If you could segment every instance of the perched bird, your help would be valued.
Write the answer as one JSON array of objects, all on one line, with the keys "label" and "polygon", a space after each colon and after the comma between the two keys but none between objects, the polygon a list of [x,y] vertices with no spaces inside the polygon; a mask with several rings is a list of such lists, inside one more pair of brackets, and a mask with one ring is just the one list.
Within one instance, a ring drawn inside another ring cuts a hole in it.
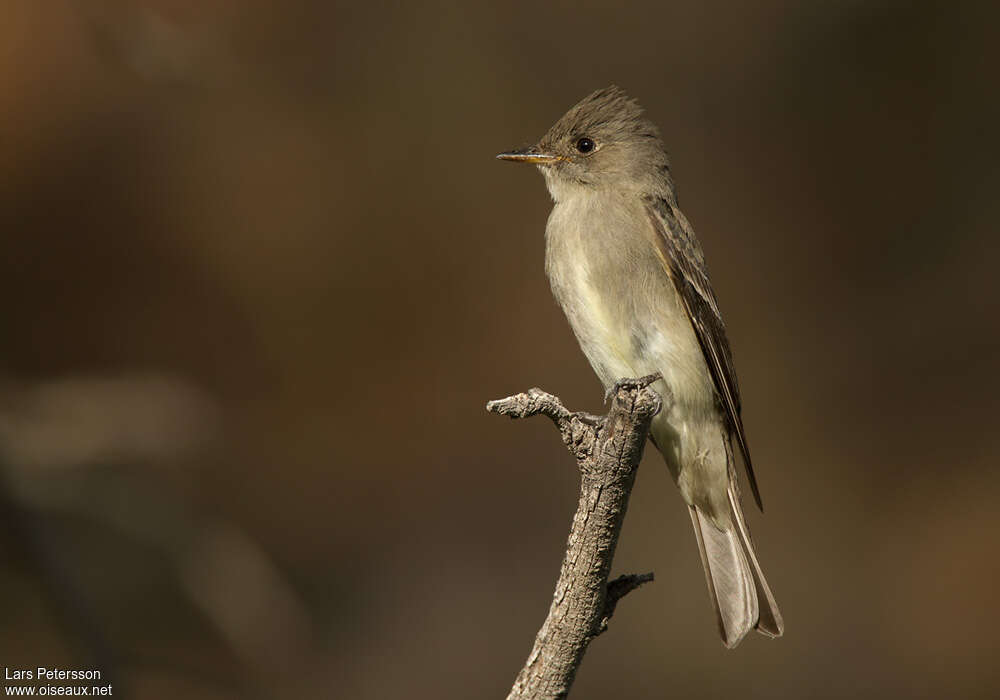
[{"label": "perched bird", "polygon": [[763,574],[743,514],[735,469],[734,442],[741,456],[755,500],[761,505],[741,417],[740,396],[725,327],[710,283],[701,247],[692,227],[679,208],[668,159],[657,128],[645,118],[639,105],[614,86],[590,94],[561,117],[534,147],[498,154],[500,159],[538,165],[554,203],[546,228],[545,267],[555,297],[564,311],[586,357],[607,390],[623,379],[659,373],[673,400],[653,420],[649,436],[663,457],[689,510],[724,644],[731,649],[753,628],[772,638],[783,634],[783,620]]}]

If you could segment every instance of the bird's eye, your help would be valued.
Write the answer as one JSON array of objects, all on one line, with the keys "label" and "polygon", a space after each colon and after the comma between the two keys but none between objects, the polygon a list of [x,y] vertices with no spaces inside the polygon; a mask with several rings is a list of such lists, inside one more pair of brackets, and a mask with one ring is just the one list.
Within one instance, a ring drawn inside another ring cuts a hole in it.
[{"label": "bird's eye", "polygon": [[595,143],[590,138],[584,137],[579,139],[576,143],[576,148],[579,152],[584,154],[589,153],[593,151],[595,147]]}]

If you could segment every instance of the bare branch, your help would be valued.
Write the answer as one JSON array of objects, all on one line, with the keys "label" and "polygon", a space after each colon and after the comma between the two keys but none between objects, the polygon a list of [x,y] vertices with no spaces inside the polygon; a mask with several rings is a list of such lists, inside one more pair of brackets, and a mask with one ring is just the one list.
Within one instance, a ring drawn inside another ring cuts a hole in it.
[{"label": "bare branch", "polygon": [[618,601],[626,595],[642,585],[653,580],[655,575],[651,572],[644,574],[632,574],[622,575],[607,584],[607,591],[603,616],[598,634],[602,633],[607,629],[607,625],[616,608]]},{"label": "bare branch", "polygon": [[509,695],[507,700],[546,700],[566,697],[589,642],[605,630],[620,598],[654,577],[650,574],[623,576],[608,584],[611,565],[652,417],[661,409],[661,397],[649,387],[660,375],[653,375],[639,379],[623,380],[608,393],[613,399],[608,415],[601,417],[568,411],[557,397],[537,389],[486,404],[489,411],[516,419],[542,414],[552,418],[569,450],[576,457],[581,473],[580,497],[549,614],[537,635],[534,646]]}]

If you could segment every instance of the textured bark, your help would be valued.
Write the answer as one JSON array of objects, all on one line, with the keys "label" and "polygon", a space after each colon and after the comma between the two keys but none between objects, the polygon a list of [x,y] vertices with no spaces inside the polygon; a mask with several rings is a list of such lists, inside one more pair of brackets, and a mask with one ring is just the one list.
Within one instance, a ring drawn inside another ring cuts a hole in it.
[{"label": "textured bark", "polygon": [[612,561],[652,417],[661,409],[661,398],[649,386],[659,375],[621,382],[609,392],[613,404],[605,417],[569,412],[557,397],[537,389],[486,404],[487,410],[517,419],[540,414],[550,417],[557,426],[565,444],[577,460],[581,473],[580,498],[549,613],[536,637],[534,646],[512,689],[507,700],[543,700],[566,697],[589,642],[604,631],[619,599],[654,577],[650,574],[623,576],[608,583]]}]

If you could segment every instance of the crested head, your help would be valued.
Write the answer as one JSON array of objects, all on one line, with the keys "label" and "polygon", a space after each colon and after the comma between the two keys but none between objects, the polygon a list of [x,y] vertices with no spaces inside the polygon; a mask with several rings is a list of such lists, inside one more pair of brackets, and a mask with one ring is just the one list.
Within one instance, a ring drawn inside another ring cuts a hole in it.
[{"label": "crested head", "polygon": [[617,140],[636,139],[659,140],[659,132],[655,125],[643,116],[643,110],[636,100],[631,98],[619,87],[613,85],[592,93],[576,104],[553,125],[540,142],[540,145],[555,146],[569,138],[587,136],[593,139],[600,138],[605,143]]},{"label": "crested head", "polygon": [[557,121],[531,151],[547,158],[539,164],[553,198],[557,200],[595,188],[608,188],[616,190],[672,191],[668,158],[655,125],[645,117],[638,103],[616,85],[589,94]]}]

